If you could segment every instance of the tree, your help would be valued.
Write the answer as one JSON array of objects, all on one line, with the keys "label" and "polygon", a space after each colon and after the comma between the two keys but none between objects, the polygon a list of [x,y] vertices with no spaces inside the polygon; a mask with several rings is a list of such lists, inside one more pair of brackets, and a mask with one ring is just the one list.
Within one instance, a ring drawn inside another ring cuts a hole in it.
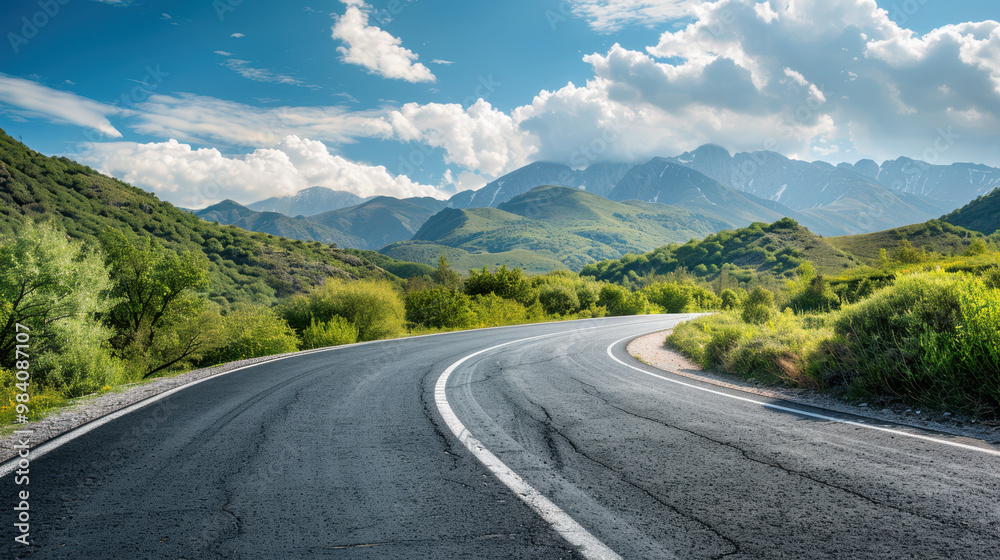
[{"label": "tree", "polygon": [[[207,287],[207,260],[202,253],[187,252],[179,254],[152,244],[149,238],[129,238],[117,229],[108,229],[101,236],[100,240],[105,253],[105,259],[113,280],[112,296],[118,301],[106,316],[105,322],[117,332],[113,344],[119,355],[134,361],[145,369],[144,376],[148,376],[196,355],[209,349],[209,339],[213,334],[209,328],[203,332],[189,323],[192,317],[203,316],[205,301],[197,297],[196,290]],[[173,339],[174,345],[167,343]]]},{"label": "tree", "polygon": [[0,323],[4,327],[0,336],[0,364],[11,369],[16,359],[16,325],[20,324],[30,329],[30,354],[34,371],[32,381],[38,385],[57,389],[67,396],[77,396],[98,389],[121,373],[120,365],[111,360],[105,346],[112,333],[100,324],[97,315],[107,311],[112,303],[105,297],[111,283],[100,255],[86,250],[81,242],[71,241],[65,233],[49,225],[29,222],[13,235],[0,238]]},{"label": "tree", "polygon": [[450,266],[444,254],[439,255],[438,266],[432,276],[433,281],[439,285],[448,288],[457,288],[461,282],[461,278],[457,271],[453,270]]},{"label": "tree", "polygon": [[84,250],[82,242],[71,242],[66,234],[49,225],[28,222],[16,235],[0,237],[0,317],[3,328],[0,338],[0,359],[4,363],[13,360],[16,342],[15,323],[23,324],[37,333],[33,338],[41,344],[55,343],[40,335],[47,329],[58,322],[78,318],[89,318],[108,309],[109,303],[105,295],[110,285],[107,272],[99,256]]}]

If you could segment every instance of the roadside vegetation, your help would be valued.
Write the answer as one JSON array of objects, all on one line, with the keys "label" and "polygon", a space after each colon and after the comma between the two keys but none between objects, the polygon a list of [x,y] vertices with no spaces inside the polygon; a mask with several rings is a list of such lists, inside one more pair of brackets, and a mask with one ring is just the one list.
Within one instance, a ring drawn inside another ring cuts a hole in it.
[{"label": "roadside vegetation", "polygon": [[764,382],[820,390],[851,399],[899,403],[990,418],[1000,416],[1000,255],[996,244],[977,238],[960,254],[945,256],[904,243],[891,254],[883,250],[877,266],[859,268],[839,277],[823,277],[808,263],[802,263],[780,289],[773,291],[759,287],[730,296],[723,312],[679,325],[665,342],[693,359],[701,366]]},{"label": "roadside vegetation", "polygon": [[717,308],[722,300],[705,288],[688,285],[653,284],[640,291],[583,277],[566,270],[535,276],[503,266],[492,271],[484,267],[461,276],[441,255],[437,267],[403,266],[387,257],[384,263],[412,275],[407,279],[388,273],[361,278],[332,274],[323,282],[273,301],[267,296],[254,303],[238,296],[232,300],[217,297],[208,257],[198,250],[174,250],[159,240],[110,227],[86,239],[73,238],[52,221],[25,220],[13,231],[0,237],[0,423],[10,426],[16,416],[17,394],[23,391],[15,375],[16,324],[30,328],[29,418],[35,418],[69,400],[162,376],[227,362],[316,348],[444,331],[616,315]]}]

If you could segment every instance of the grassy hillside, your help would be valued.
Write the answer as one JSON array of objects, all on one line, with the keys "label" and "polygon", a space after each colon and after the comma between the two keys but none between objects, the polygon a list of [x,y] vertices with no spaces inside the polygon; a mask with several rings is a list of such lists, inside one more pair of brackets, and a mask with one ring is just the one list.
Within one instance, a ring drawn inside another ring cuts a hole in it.
[{"label": "grassy hillside", "polygon": [[568,268],[559,260],[559,256],[549,251],[534,251],[519,249],[495,253],[481,252],[472,252],[464,249],[422,241],[404,241],[393,244],[382,249],[381,253],[398,260],[422,263],[437,262],[439,255],[445,255],[449,262],[456,270],[464,272],[469,270],[480,269],[484,266],[493,269],[506,264],[509,268],[522,268],[526,273],[538,274]]},{"label": "grassy hillside", "polygon": [[723,231],[698,241],[693,239],[684,245],[672,244],[641,255],[627,255],[620,259],[601,262],[584,267],[580,274],[618,283],[626,278],[633,280],[645,275],[666,274],[684,269],[703,277],[714,277],[725,267],[740,276],[739,269],[748,277],[761,273],[780,275],[790,274],[804,261],[811,261],[818,271],[828,274],[838,273],[860,264],[857,259],[832,246],[788,217],[770,225],[759,223],[732,231]]},{"label": "grassy hillside", "polygon": [[[430,264],[436,260],[441,246],[462,249],[464,253],[447,253],[456,264],[469,262],[469,255],[493,255],[476,257],[474,261],[521,266],[530,271],[542,271],[563,268],[578,270],[588,263],[618,257],[629,252],[644,251],[663,244],[703,236],[726,226],[723,222],[665,205],[631,201],[621,204],[574,188],[543,186],[514,198],[497,208],[445,209],[427,221],[409,242],[395,244],[384,249],[383,253]],[[526,259],[524,251],[534,256]]]},{"label": "grassy hillside", "polygon": [[150,237],[171,250],[203,252],[209,259],[209,296],[219,302],[247,301],[271,304],[279,297],[301,291],[330,277],[354,278],[371,277],[388,278],[389,274],[360,254],[351,254],[327,245],[291,240],[208,222],[158,199],[154,195],[64,158],[49,158],[32,150],[0,131],[0,232],[9,234],[26,219],[51,220],[73,237],[93,242],[104,229],[115,228],[139,236]]},{"label": "grassy hillside", "polygon": [[941,218],[945,222],[988,235],[1000,231],[1000,188],[997,188],[987,195],[979,197],[965,206]]},{"label": "grassy hillside", "polygon": [[879,232],[847,236],[826,238],[826,243],[858,258],[864,263],[873,264],[880,260],[880,249],[885,249],[890,257],[902,247],[911,245],[916,249],[948,256],[959,254],[967,250],[973,239],[982,237],[981,234],[964,229],[939,220],[932,220],[925,223],[911,225]]}]

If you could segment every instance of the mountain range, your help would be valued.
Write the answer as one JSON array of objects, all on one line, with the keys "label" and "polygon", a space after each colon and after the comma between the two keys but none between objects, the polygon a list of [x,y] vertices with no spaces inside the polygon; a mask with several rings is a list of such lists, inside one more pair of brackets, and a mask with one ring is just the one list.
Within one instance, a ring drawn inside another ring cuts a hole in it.
[{"label": "mountain range", "polygon": [[[67,233],[68,237],[95,246],[100,235],[109,228],[117,229],[132,238],[150,238],[155,245],[171,251],[204,254],[210,284],[206,296],[222,305],[250,302],[272,304],[279,298],[304,291],[333,277],[349,279],[366,278],[392,279],[413,273],[422,274],[428,270],[369,251],[352,251],[318,243],[308,243],[211,223],[159,199],[154,195],[63,157],[47,157],[28,148],[0,130],[0,234],[11,235],[28,221],[51,223]],[[234,204],[217,208],[216,218],[231,220],[250,210]]]},{"label": "mountain range", "polygon": [[[641,237],[630,244],[604,242],[587,234],[603,230],[571,231],[530,214],[544,206],[546,215],[581,213],[571,221],[586,222],[585,204],[566,196],[533,197],[535,208],[510,212],[503,206],[539,187],[563,186],[613,202],[641,201],[656,206],[668,214],[686,213],[697,226],[686,231],[701,236],[701,227],[709,223],[718,231],[789,217],[818,235],[829,237],[871,233],[935,219],[1000,185],[1000,170],[974,164],[932,165],[904,158],[877,163],[871,160],[837,164],[794,160],[772,151],[731,153],[711,143],[673,158],[657,157],[643,163],[598,163],[577,171],[561,163],[537,162],[517,169],[475,191],[462,191],[446,201],[379,197],[338,209],[314,212],[322,206],[351,203],[350,194],[314,186],[291,197],[269,199],[234,210],[232,201],[195,212],[206,219],[301,240],[317,240],[343,247],[375,249],[430,265],[442,251],[464,262],[505,262],[535,268],[560,263],[575,269],[613,253],[650,250],[653,237]],[[275,209],[303,210],[308,205],[311,210],[293,217],[247,213]],[[603,218],[611,231],[622,227],[615,219]],[[503,242],[498,242],[503,231],[520,232]],[[566,254],[545,253],[555,247],[570,251]],[[468,235],[469,227],[478,233],[474,240]],[[526,242],[532,235],[546,241]],[[523,254],[534,246],[538,254]]]},{"label": "mountain range", "polygon": [[702,237],[726,227],[726,222],[674,206],[636,201],[616,202],[575,188],[552,186],[538,187],[501,204],[498,208],[445,209],[430,218],[411,239],[386,246],[381,252],[399,260],[428,263],[444,252],[459,270],[514,263],[531,272],[543,272],[558,268],[580,269],[586,264],[631,253],[648,251],[661,245]]}]

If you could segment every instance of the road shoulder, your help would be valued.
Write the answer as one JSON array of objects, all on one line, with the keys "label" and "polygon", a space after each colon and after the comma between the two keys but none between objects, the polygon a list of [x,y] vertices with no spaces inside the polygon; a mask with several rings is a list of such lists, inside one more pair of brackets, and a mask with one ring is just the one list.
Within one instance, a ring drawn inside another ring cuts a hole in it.
[{"label": "road shoulder", "polygon": [[859,416],[875,420],[910,426],[977,439],[993,444],[1000,444],[1000,427],[983,425],[973,419],[954,415],[950,416],[920,408],[901,405],[883,406],[863,402],[851,403],[811,390],[766,385],[728,374],[706,371],[682,355],[664,346],[664,339],[671,331],[667,330],[638,337],[628,343],[627,352],[636,359],[655,368],[683,377],[764,397],[778,399],[822,409]]}]

